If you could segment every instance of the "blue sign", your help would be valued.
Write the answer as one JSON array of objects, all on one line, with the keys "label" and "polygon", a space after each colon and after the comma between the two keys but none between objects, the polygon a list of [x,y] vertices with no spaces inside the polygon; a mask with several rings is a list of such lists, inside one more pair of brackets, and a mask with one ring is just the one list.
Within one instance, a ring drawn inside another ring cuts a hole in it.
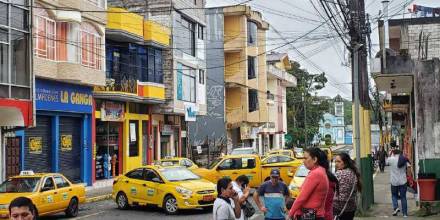
[{"label": "blue sign", "polygon": [[43,80],[36,79],[36,93],[35,91],[36,109],[39,110],[60,111],[73,112],[88,113],[92,113],[92,107],[93,95],[91,87],[82,86],[73,84],[68,84],[60,82],[51,81]]}]

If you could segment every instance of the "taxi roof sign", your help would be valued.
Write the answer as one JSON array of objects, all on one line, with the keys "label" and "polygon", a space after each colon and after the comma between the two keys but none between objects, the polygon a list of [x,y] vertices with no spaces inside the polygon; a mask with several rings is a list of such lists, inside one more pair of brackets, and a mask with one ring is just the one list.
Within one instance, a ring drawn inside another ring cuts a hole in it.
[{"label": "taxi roof sign", "polygon": [[35,175],[35,173],[31,170],[24,170],[20,172],[20,176],[26,176]]}]

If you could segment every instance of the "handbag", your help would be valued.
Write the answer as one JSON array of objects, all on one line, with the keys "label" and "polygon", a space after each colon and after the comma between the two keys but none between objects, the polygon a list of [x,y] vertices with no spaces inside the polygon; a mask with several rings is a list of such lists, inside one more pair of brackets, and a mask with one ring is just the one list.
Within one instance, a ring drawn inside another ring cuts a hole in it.
[{"label": "handbag", "polygon": [[334,220],[339,220],[341,215],[343,214],[347,206],[349,201],[353,194],[356,184],[353,184],[353,186],[350,194],[343,208],[340,212],[339,214],[334,216]]},{"label": "handbag", "polygon": [[247,200],[246,201],[241,207],[245,216],[248,218],[249,218],[254,215],[256,211],[255,210],[255,209],[251,203]]}]

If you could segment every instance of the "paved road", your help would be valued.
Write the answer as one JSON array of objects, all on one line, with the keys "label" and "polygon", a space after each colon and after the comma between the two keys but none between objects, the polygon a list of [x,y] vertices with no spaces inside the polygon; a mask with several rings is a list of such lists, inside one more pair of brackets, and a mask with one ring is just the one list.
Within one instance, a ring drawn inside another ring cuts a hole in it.
[{"label": "paved road", "polygon": [[[62,214],[41,218],[42,220],[65,219],[69,219],[73,220],[76,219],[99,220],[105,219],[106,220],[117,220],[124,219],[135,220],[140,219],[163,220],[167,219],[192,220],[203,220],[212,219],[212,209],[208,210],[199,209],[193,210],[185,210],[181,211],[178,215],[173,216],[167,215],[160,208],[154,207],[139,207],[133,208],[129,210],[118,210],[116,204],[111,200],[105,200],[97,202],[85,204],[80,207],[80,211],[78,217],[74,218],[67,218]],[[263,219],[262,214],[258,214],[251,219],[259,220]]]}]

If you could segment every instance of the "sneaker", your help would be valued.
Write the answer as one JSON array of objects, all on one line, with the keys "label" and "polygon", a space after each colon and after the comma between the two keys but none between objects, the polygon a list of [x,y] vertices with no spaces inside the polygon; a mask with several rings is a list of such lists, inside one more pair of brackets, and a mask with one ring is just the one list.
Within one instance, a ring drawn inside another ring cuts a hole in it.
[{"label": "sneaker", "polygon": [[408,215],[403,215],[403,218],[408,218]]},{"label": "sneaker", "polygon": [[400,211],[400,209],[398,208],[396,208],[393,213],[392,215],[395,216],[397,216]]}]

